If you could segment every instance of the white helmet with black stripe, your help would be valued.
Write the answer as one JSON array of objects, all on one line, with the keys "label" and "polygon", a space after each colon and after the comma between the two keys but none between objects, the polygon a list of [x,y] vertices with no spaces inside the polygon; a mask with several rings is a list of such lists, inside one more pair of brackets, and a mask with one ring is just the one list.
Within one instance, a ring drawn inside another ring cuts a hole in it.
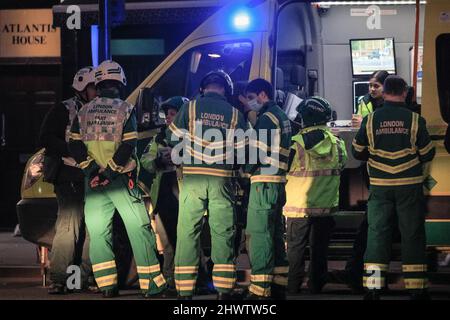
[{"label": "white helmet with black stripe", "polygon": [[75,75],[73,81],[72,86],[76,91],[80,92],[84,91],[89,84],[95,82],[95,75],[94,68],[90,66],[80,69]]},{"label": "white helmet with black stripe", "polygon": [[95,85],[97,85],[101,82],[107,80],[114,80],[119,82],[126,86],[126,78],[122,68],[118,63],[111,60],[105,60],[98,66],[95,72]]}]

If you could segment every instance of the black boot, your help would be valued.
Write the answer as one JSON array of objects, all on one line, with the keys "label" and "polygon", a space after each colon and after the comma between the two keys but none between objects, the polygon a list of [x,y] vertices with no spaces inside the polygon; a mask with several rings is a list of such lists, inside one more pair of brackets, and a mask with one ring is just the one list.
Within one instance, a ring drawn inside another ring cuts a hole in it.
[{"label": "black boot", "polygon": [[378,290],[370,290],[364,295],[363,300],[380,300],[380,291]]},{"label": "black boot", "polygon": [[192,296],[179,296],[178,295],[177,300],[192,300]]},{"label": "black boot", "polygon": [[117,287],[115,287],[115,288],[103,290],[102,292],[103,298],[113,298],[119,296],[119,291]]},{"label": "black boot", "polygon": [[167,289],[164,290],[158,293],[154,294],[152,294],[148,292],[147,292],[142,296],[146,299],[165,299],[170,298],[170,296]]},{"label": "black boot", "polygon": [[273,284],[271,288],[271,298],[274,300],[286,300],[286,287],[280,285],[274,284]]}]

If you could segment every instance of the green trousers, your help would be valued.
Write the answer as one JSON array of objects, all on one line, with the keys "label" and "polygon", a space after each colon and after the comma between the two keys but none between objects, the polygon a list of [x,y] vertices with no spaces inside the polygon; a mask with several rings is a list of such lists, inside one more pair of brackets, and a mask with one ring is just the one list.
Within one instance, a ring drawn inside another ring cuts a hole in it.
[{"label": "green trousers", "polygon": [[235,219],[233,182],[231,178],[200,175],[184,175],[183,182],[180,194],[180,201],[175,259],[175,282],[178,293],[182,296],[189,296],[193,294],[198,272],[200,249],[200,236],[203,216],[208,213],[211,236],[211,257],[214,264],[213,273],[213,283],[218,292],[226,293],[232,290],[236,281],[236,271],[233,248],[235,233]]},{"label": "green trousers", "polygon": [[368,203],[368,233],[367,248],[365,254],[365,267],[364,286],[373,290],[385,288],[385,277],[389,265],[391,254],[391,240],[396,217],[398,217],[398,225],[401,236],[401,246],[404,280],[406,289],[415,290],[427,288],[427,277],[425,223],[425,209],[422,185],[413,185],[409,186],[385,187],[371,186]]},{"label": "green trousers", "polygon": [[285,244],[283,238],[285,226],[283,222],[282,209],[286,201],[285,187],[284,183],[259,182],[251,184],[248,209],[247,225],[246,230],[250,237],[249,246],[249,252],[251,267],[251,283],[248,291],[256,295],[267,297],[271,296],[271,288],[273,284],[284,287],[287,286],[288,263],[286,256]]},{"label": "green trousers", "polygon": [[121,175],[114,180],[105,188],[98,190],[93,190],[86,186],[85,210],[85,220],[90,236],[90,257],[97,284],[101,290],[111,289],[117,286],[117,272],[112,240],[112,224],[114,212],[117,209],[124,223],[132,248],[136,263],[140,286],[143,293],[155,294],[165,289],[166,284],[163,276],[160,271],[160,266],[157,257],[155,236],[150,226],[150,220],[139,192],[136,188],[132,190],[128,189],[128,179],[127,175]]}]

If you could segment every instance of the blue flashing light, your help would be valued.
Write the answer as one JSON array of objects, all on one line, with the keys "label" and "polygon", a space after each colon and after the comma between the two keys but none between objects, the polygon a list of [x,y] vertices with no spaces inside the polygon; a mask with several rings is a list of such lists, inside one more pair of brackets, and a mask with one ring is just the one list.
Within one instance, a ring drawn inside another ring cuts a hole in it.
[{"label": "blue flashing light", "polygon": [[98,25],[92,25],[91,28],[91,47],[92,65],[93,67],[97,67],[99,63],[98,54],[98,32],[99,34]]},{"label": "blue flashing light", "polygon": [[233,24],[235,28],[243,30],[248,28],[250,24],[250,17],[248,13],[246,12],[239,12],[235,14],[233,18]]}]

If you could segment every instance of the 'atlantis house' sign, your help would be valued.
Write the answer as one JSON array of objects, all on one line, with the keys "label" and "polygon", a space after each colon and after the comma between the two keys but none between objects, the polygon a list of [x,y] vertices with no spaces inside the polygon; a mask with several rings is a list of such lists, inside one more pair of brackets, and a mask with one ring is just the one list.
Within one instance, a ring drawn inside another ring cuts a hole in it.
[{"label": "'atlantis house' sign", "polygon": [[53,17],[51,9],[35,9],[17,10],[0,10],[0,58],[17,58],[40,57],[60,57],[60,29],[52,26]]}]

